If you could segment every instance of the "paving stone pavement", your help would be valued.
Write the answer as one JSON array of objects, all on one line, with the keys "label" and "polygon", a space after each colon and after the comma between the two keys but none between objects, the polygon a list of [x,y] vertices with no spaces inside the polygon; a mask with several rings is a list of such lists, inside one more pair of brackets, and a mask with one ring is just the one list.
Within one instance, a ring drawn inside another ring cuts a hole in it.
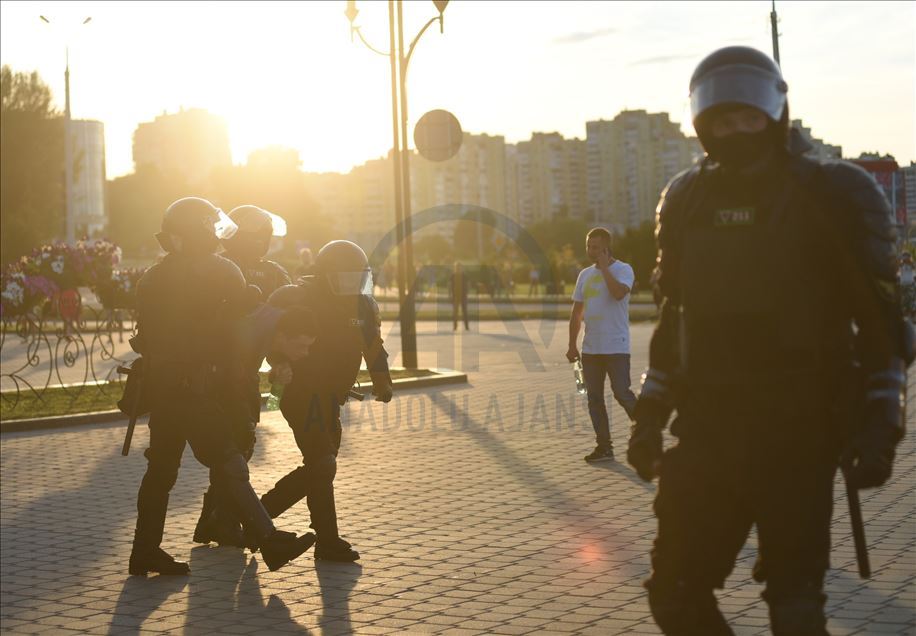
[{"label": "paving stone pavement", "polygon": [[[344,437],[336,483],[341,531],[364,556],[359,564],[318,564],[308,556],[271,574],[258,558],[231,548],[196,546],[190,541],[208,475],[188,451],[172,497],[163,548],[191,563],[191,577],[129,577],[126,571],[148,431],[139,425],[129,457],[119,456],[124,424],[4,434],[0,448],[0,577],[3,634],[268,633],[338,634],[429,633],[468,634],[656,634],[641,585],[649,569],[648,551],[656,528],[651,509],[655,486],[643,483],[622,463],[589,466],[581,459],[594,445],[584,398],[575,394],[571,369],[565,361],[566,322],[476,323],[470,335],[431,323],[420,323],[420,364],[468,370],[471,384],[400,393],[391,404],[351,403],[345,408]],[[862,495],[874,576],[870,581],[858,580],[842,488],[836,488],[833,567],[826,585],[832,634],[916,634],[916,527],[914,523],[916,459],[913,433],[902,445],[891,485]],[[719,599],[738,635],[768,634],[767,610],[749,573],[755,555],[753,536]],[[254,487],[261,493],[300,461],[291,433],[278,413],[265,414],[251,468]],[[644,369],[650,325],[633,325],[633,379]],[[627,428],[622,408],[612,404],[612,430],[620,456],[626,446]],[[303,502],[278,521],[282,528],[306,531],[309,515]],[[400,351],[396,327],[388,335],[389,351]]]}]

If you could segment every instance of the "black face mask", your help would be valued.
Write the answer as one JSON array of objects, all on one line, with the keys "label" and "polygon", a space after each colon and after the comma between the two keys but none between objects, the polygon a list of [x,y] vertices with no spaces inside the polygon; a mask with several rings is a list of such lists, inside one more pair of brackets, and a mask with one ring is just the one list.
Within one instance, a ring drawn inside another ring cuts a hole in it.
[{"label": "black face mask", "polygon": [[763,160],[772,153],[772,135],[767,129],[756,133],[734,133],[721,138],[710,137],[707,141],[707,151],[710,157],[728,169],[742,170]]}]

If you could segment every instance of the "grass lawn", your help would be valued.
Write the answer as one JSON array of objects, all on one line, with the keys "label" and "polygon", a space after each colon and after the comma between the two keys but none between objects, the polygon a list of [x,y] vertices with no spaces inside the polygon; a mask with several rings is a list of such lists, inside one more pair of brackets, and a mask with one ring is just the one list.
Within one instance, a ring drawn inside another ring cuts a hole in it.
[{"label": "grass lawn", "polygon": [[[114,382],[80,387],[52,387],[40,393],[40,397],[28,389],[22,391],[17,402],[15,393],[4,393],[0,403],[0,419],[8,421],[29,418],[48,417],[102,411],[116,410],[123,390],[121,383]],[[412,370],[400,368],[391,369],[392,379],[431,376],[435,373],[427,369]],[[357,380],[363,388],[363,392],[367,392],[372,384],[367,370],[360,370]],[[269,392],[270,387],[265,374],[261,374],[261,393]]]}]

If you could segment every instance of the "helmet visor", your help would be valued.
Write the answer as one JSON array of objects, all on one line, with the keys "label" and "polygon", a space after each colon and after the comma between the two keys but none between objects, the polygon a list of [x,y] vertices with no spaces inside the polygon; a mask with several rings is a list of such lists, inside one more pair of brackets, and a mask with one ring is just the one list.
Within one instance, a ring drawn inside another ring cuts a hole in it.
[{"label": "helmet visor", "polygon": [[336,295],[361,295],[372,296],[373,287],[372,274],[370,270],[365,271],[328,273],[327,276],[331,289]]},{"label": "helmet visor", "polygon": [[216,238],[223,240],[231,238],[238,230],[238,226],[224,211],[217,209],[217,218],[215,221],[213,226]]},{"label": "helmet visor", "polygon": [[270,217],[272,229],[272,236],[278,238],[287,236],[287,225],[285,220],[280,216],[271,212],[264,210]]},{"label": "helmet visor", "polygon": [[690,92],[691,112],[694,120],[707,109],[721,104],[732,103],[742,104],[754,107],[762,111],[773,121],[780,121],[786,102],[787,84],[777,75],[755,66],[747,65],[731,65],[708,73],[692,87]]}]

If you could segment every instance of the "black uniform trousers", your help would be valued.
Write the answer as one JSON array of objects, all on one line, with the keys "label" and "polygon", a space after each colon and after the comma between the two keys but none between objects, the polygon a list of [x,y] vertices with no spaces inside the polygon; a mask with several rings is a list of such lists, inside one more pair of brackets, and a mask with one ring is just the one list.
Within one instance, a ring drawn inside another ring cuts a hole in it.
[{"label": "black uniform trousers", "polygon": [[659,523],[652,556],[653,574],[647,583],[654,612],[677,604],[708,615],[697,617],[701,629],[682,633],[717,633],[716,624],[729,634],[716,608],[712,589],[722,588],[753,525],[758,535],[758,559],[754,574],[758,580],[767,580],[764,596],[773,611],[774,605],[799,602],[824,603],[823,581],[829,562],[833,483],[837,465],[838,422],[832,418],[829,404],[821,398],[797,399],[773,389],[727,395],[722,392],[693,392],[682,404],[671,430],[680,442],[665,452],[654,509]]},{"label": "black uniform trousers", "polygon": [[[148,461],[147,470],[142,480],[137,499],[138,518],[134,546],[141,548],[159,547],[162,539],[170,492],[176,481],[185,445],[190,445],[196,459],[209,468],[211,483],[219,483],[225,478],[221,473],[222,468],[238,451],[225,415],[217,402],[209,398],[175,395],[159,397],[153,405],[149,422],[150,438],[149,446],[144,454]],[[225,504],[231,508],[236,506],[227,500]]]}]

